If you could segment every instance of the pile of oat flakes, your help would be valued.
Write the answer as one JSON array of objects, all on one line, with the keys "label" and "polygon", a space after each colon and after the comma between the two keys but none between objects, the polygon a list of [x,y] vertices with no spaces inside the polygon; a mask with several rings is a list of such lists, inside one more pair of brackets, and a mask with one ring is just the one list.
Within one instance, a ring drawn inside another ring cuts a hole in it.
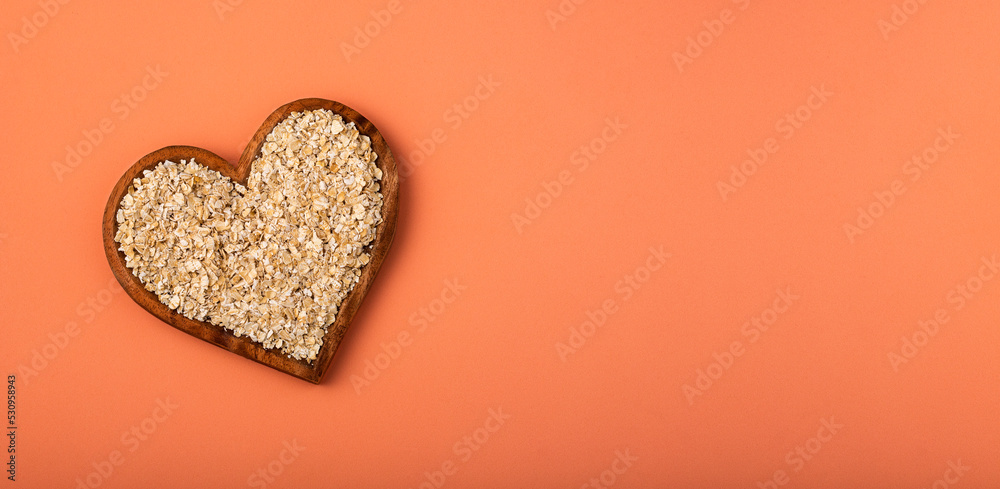
[{"label": "pile of oat flakes", "polygon": [[246,188],[193,161],[163,162],[134,180],[117,213],[118,231],[115,238],[126,258],[126,265],[161,302],[191,319],[208,321],[296,359],[315,360],[328,325],[333,323],[341,303],[359,279],[361,267],[370,262],[366,247],[373,241],[377,224],[381,221],[382,198],[379,183],[382,177],[370,139],[333,112],[321,109],[293,113],[268,133],[260,156],[254,161]]}]

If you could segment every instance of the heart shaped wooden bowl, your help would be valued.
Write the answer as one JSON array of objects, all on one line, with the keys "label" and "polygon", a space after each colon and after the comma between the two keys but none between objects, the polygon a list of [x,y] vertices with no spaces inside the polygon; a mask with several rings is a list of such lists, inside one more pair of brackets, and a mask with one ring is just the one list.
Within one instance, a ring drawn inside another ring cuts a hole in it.
[{"label": "heart shaped wooden bowl", "polygon": [[[133,300],[156,317],[182,331],[244,357],[316,384],[322,380],[347,329],[371,285],[386,255],[393,238],[398,208],[398,178],[396,166],[388,145],[374,125],[354,110],[338,102],[310,97],[292,102],[275,110],[263,123],[248,144],[235,166],[210,151],[190,146],[169,146],[153,152],[143,157],[125,172],[112,191],[103,218],[103,235],[105,251],[111,268],[118,281]],[[125,257],[115,239],[118,229],[116,214],[122,200],[131,187],[133,180],[165,160],[177,162],[194,158],[196,162],[246,186],[253,160],[260,154],[265,138],[275,126],[292,113],[323,108],[339,114],[348,122],[354,122],[360,133],[368,136],[377,155],[376,164],[383,172],[380,186],[383,199],[382,222],[377,225],[375,239],[370,245],[370,262],[362,268],[359,280],[342,303],[334,323],[328,326],[321,349],[313,362],[292,359],[275,349],[267,349],[246,337],[238,337],[222,327],[207,322],[189,319],[160,302],[154,293],[148,290],[126,265]]]}]

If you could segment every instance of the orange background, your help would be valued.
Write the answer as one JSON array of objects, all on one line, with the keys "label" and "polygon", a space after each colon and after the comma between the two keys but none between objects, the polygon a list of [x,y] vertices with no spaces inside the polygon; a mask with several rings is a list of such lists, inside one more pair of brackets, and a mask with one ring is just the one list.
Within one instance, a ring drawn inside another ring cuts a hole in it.
[{"label": "orange background", "polygon": [[[480,2],[246,2],[228,9],[208,0],[163,2],[69,2],[51,16],[35,1],[13,0],[0,13],[3,160],[0,164],[0,345],[4,374],[17,374],[17,487],[73,487],[89,479],[101,487],[315,487],[417,487],[443,481],[446,487],[579,487],[592,482],[620,487],[765,487],[777,470],[783,487],[929,487],[946,477],[966,488],[1000,485],[1000,365],[997,360],[1000,281],[975,282],[982,260],[1000,253],[999,118],[1000,7],[987,0],[915,3],[896,0],[820,2],[717,0],[706,2],[521,2],[517,8]],[[410,175],[401,185],[400,218],[392,250],[321,386],[311,385],[187,336],[145,313],[114,285],[102,248],[100,219],[109,192],[123,171],[147,152],[172,144],[200,145],[232,161],[273,108],[302,97],[330,98],[354,107],[377,125]],[[770,137],[779,148],[724,200],[717,186]],[[915,182],[910,162],[949,128],[960,135]],[[778,288],[802,296],[764,332],[743,327],[772,306]],[[108,118],[99,143],[67,172],[67,145],[79,146]],[[636,289],[627,284],[658,247],[672,255]],[[586,339],[573,334],[607,300],[615,311]],[[924,343],[917,321],[932,319],[939,308],[951,319]],[[844,224],[857,224],[860,206],[880,215],[852,242]],[[466,288],[450,305],[435,301],[452,278]],[[701,33],[704,46],[678,69],[677,59]],[[797,110],[805,119],[790,137],[780,120]],[[124,460],[106,477],[96,472],[116,449]],[[718,378],[688,402],[701,370]],[[958,309],[958,285],[983,286]],[[420,308],[436,310],[435,320],[419,331]],[[362,386],[368,362],[379,362],[378,377]],[[492,408],[510,416],[501,427],[487,421]],[[129,430],[145,425],[152,433],[136,444]],[[392,342],[405,330],[413,342],[395,352]],[[588,145],[604,150],[591,161],[576,151]],[[490,435],[473,453],[462,440]],[[906,19],[893,12],[903,4],[920,8]],[[269,481],[251,478],[260,470],[281,473]],[[145,81],[131,107],[122,99]],[[915,352],[904,347],[904,336],[922,343]],[[165,417],[156,400],[178,405]],[[558,344],[579,346],[562,360]],[[484,78],[500,84],[489,91],[477,88]],[[627,127],[605,132],[608,117]],[[896,179],[906,192],[886,197]],[[819,430],[832,415],[837,433]],[[948,462],[971,467],[960,478]],[[876,192],[892,205],[880,214]],[[356,42],[364,46],[345,55],[343,45]],[[742,356],[724,355],[737,340]],[[474,108],[456,119],[455,104]],[[810,99],[813,87],[833,94]],[[565,170],[572,182],[554,185]],[[450,461],[451,475],[434,474]],[[527,198],[547,207],[528,210]]]}]

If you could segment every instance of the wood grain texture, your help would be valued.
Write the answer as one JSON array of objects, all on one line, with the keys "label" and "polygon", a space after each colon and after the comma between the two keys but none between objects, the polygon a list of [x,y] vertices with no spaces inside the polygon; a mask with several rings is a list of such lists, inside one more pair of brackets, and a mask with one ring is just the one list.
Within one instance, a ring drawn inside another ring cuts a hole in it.
[{"label": "wood grain texture", "polygon": [[[103,216],[103,237],[105,250],[112,272],[129,296],[144,309],[175,328],[237,354],[294,376],[317,384],[321,382],[354,316],[371,286],[392,242],[398,211],[398,176],[394,160],[387,144],[375,126],[353,109],[334,101],[316,98],[296,100],[281,107],[267,117],[248,144],[235,166],[210,151],[190,146],[169,146],[145,155],[125,172],[112,191]],[[342,116],[346,121],[355,123],[360,133],[368,136],[377,155],[376,164],[382,171],[381,190],[383,200],[382,221],[376,228],[376,236],[370,247],[370,262],[362,268],[359,280],[343,301],[334,323],[328,326],[321,349],[313,362],[291,359],[276,349],[267,349],[246,337],[237,337],[228,330],[205,321],[192,320],[169,308],[144,286],[126,265],[125,257],[114,238],[118,230],[116,214],[123,197],[130,190],[133,180],[165,160],[177,162],[193,158],[199,163],[245,186],[254,160],[259,154],[267,134],[291,113],[320,108],[330,110]]]}]

